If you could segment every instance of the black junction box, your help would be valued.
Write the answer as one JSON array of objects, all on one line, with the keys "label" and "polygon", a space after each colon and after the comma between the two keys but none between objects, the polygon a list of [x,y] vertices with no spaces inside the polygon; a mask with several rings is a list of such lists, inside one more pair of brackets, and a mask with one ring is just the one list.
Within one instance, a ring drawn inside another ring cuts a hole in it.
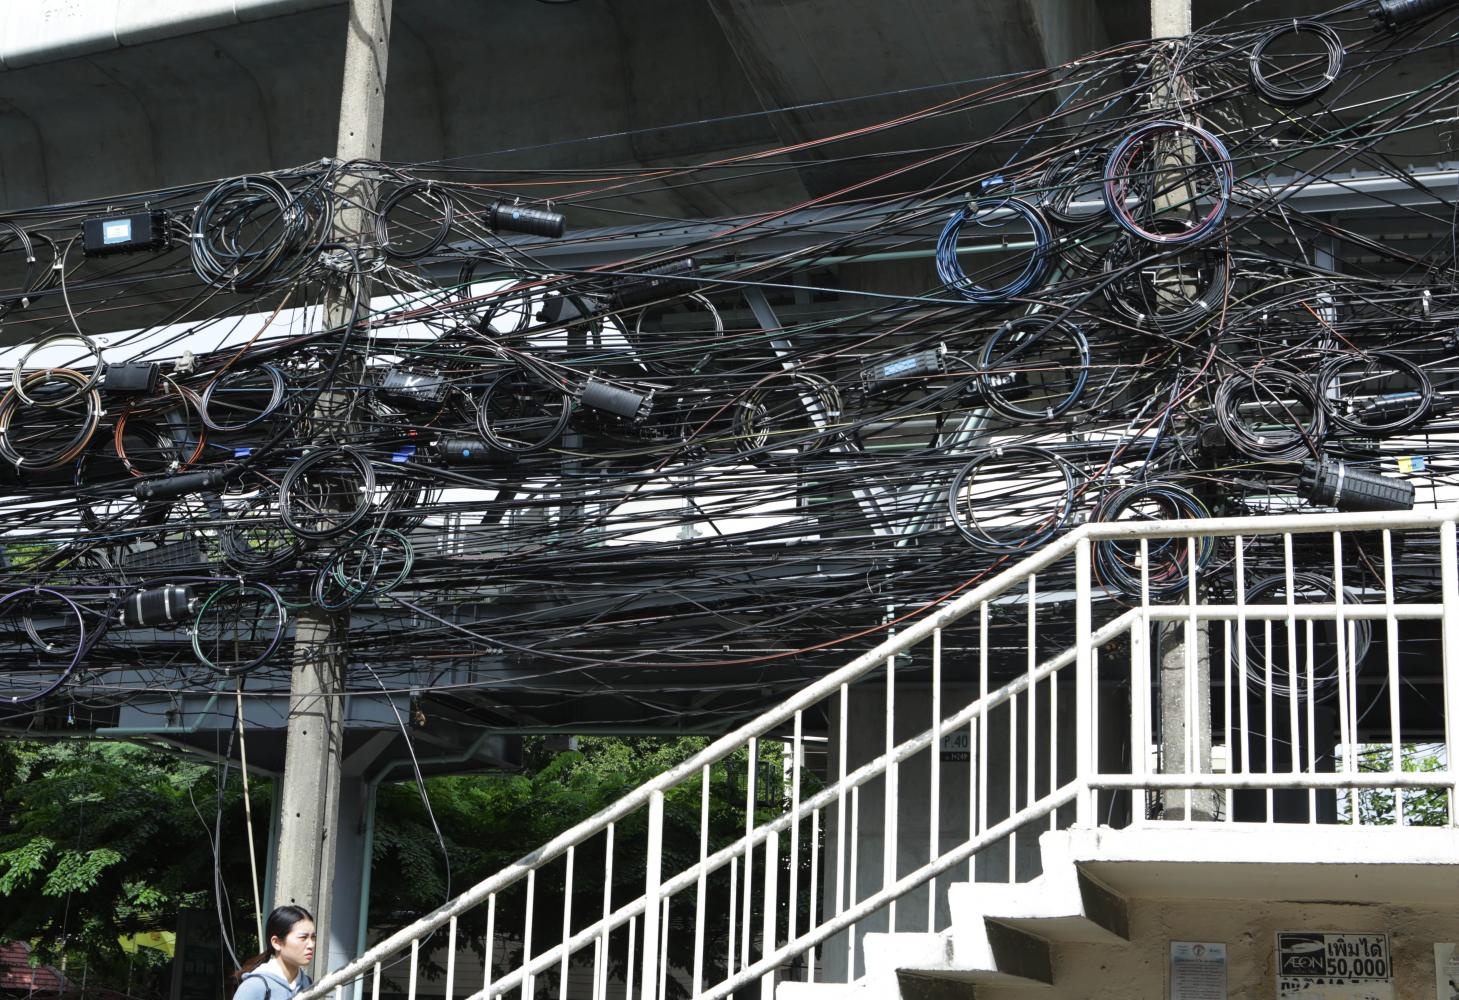
[{"label": "black junction box", "polygon": [[167,233],[165,212],[157,211],[146,211],[137,213],[103,216],[86,219],[83,223],[83,247],[86,255],[93,256],[148,250],[165,250],[171,246],[171,240]]}]

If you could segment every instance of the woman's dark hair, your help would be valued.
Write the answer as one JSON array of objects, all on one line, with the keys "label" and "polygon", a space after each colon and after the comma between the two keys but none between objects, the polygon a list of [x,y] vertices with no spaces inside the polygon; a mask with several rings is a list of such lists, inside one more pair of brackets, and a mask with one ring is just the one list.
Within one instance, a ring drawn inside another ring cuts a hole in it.
[{"label": "woman's dark hair", "polygon": [[234,978],[240,979],[274,956],[275,952],[271,942],[274,937],[286,938],[296,924],[303,920],[314,921],[312,914],[304,907],[293,905],[282,905],[274,909],[268,916],[265,927],[265,939],[262,943],[263,951],[243,964],[235,973]]}]

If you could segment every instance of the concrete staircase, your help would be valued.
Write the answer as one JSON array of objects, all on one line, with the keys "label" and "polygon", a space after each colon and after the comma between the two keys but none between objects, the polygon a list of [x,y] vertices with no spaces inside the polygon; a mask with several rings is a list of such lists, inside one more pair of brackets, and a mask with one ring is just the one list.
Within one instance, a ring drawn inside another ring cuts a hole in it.
[{"label": "concrete staircase", "polygon": [[1058,833],[1041,837],[1042,875],[1027,883],[954,883],[947,888],[952,926],[941,932],[868,933],[864,940],[865,974],[851,983],[780,983],[776,1000],[950,1000],[971,997],[978,986],[1039,988],[1053,985],[1054,949],[1065,942],[1125,944],[1130,934],[1126,899],[1082,871],[1070,853],[1071,840]]},{"label": "concrete staircase", "polygon": [[[1313,905],[1365,914],[1371,926],[1373,906],[1451,909],[1459,887],[1459,826],[1425,827],[1171,822],[1118,830],[1078,828],[1044,833],[1039,842],[1043,874],[1026,883],[956,883],[947,887],[951,926],[940,932],[868,933],[864,939],[865,973],[852,983],[781,982],[777,987],[778,1000],[964,1000],[989,991],[1001,999],[1007,989],[1062,996],[1123,995],[1116,986],[1054,979],[1061,968],[1090,968],[1087,944],[1110,950],[1111,968],[1126,954],[1134,966],[1164,952],[1167,935],[1191,934],[1152,920],[1152,908],[1174,903],[1219,909],[1225,904],[1258,902],[1235,918],[1258,926],[1262,907],[1289,903],[1305,914]],[[1132,911],[1142,906],[1143,931],[1132,934]],[[1229,918],[1223,932],[1233,941],[1239,937]],[[1277,917],[1260,925],[1267,934]]]}]

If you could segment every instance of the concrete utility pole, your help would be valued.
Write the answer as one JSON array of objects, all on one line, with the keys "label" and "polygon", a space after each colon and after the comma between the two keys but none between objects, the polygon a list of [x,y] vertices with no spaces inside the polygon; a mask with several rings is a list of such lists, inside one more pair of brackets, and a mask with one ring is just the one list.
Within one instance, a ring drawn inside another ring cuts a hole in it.
[{"label": "concrete utility pole", "polygon": [[[1157,644],[1159,668],[1160,771],[1170,773],[1211,773],[1211,733],[1209,623],[1199,622],[1188,629],[1184,623],[1170,623],[1159,627]],[[1184,37],[1191,32],[1191,0],[1151,0],[1151,35],[1154,39]],[[1208,789],[1189,792],[1171,792],[1163,795],[1163,816],[1168,819],[1211,819],[1215,817],[1216,794]],[[1189,184],[1167,183],[1163,177],[1157,187],[1170,189],[1158,199],[1160,209],[1192,204],[1195,194]],[[1155,91],[1161,108],[1179,108],[1185,95],[1179,79],[1172,79]],[[1181,147],[1167,158],[1172,169],[1178,170],[1190,163],[1189,151]],[[1176,296],[1186,292],[1183,284],[1172,291]]]},{"label": "concrete utility pole", "polygon": [[1151,0],[1151,38],[1183,37],[1191,33],[1191,0]]},{"label": "concrete utility pole", "polygon": [[[327,970],[345,713],[344,680],[348,616],[307,609],[297,617],[287,735],[275,901],[306,906],[315,913],[317,933],[315,978]],[[338,160],[379,159],[381,153],[392,0],[350,0],[336,153]],[[369,185],[344,177],[336,191],[340,197],[334,221],[334,239],[358,246],[372,226]],[[355,289],[343,280],[325,296],[325,322],[334,329],[350,322]],[[337,426],[338,404],[326,395],[320,401],[324,426]],[[363,301],[369,301],[369,286],[358,290]]]}]

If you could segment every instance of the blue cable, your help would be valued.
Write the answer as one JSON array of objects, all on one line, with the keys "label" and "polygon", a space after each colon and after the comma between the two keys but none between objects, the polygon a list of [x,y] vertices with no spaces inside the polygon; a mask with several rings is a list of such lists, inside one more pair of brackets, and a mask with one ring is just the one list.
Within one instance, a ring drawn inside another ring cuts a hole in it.
[{"label": "blue cable", "polygon": [[[939,277],[949,290],[967,300],[980,303],[997,303],[1022,295],[1041,284],[1046,275],[1053,242],[1052,229],[1035,208],[1018,197],[980,199],[973,201],[952,215],[939,237],[936,250],[936,263]],[[980,218],[1002,208],[1007,208],[1022,218],[1032,231],[1037,244],[1020,274],[1007,284],[995,288],[977,285],[964,272],[957,258],[957,245],[963,226],[970,220],[986,225]]]}]

